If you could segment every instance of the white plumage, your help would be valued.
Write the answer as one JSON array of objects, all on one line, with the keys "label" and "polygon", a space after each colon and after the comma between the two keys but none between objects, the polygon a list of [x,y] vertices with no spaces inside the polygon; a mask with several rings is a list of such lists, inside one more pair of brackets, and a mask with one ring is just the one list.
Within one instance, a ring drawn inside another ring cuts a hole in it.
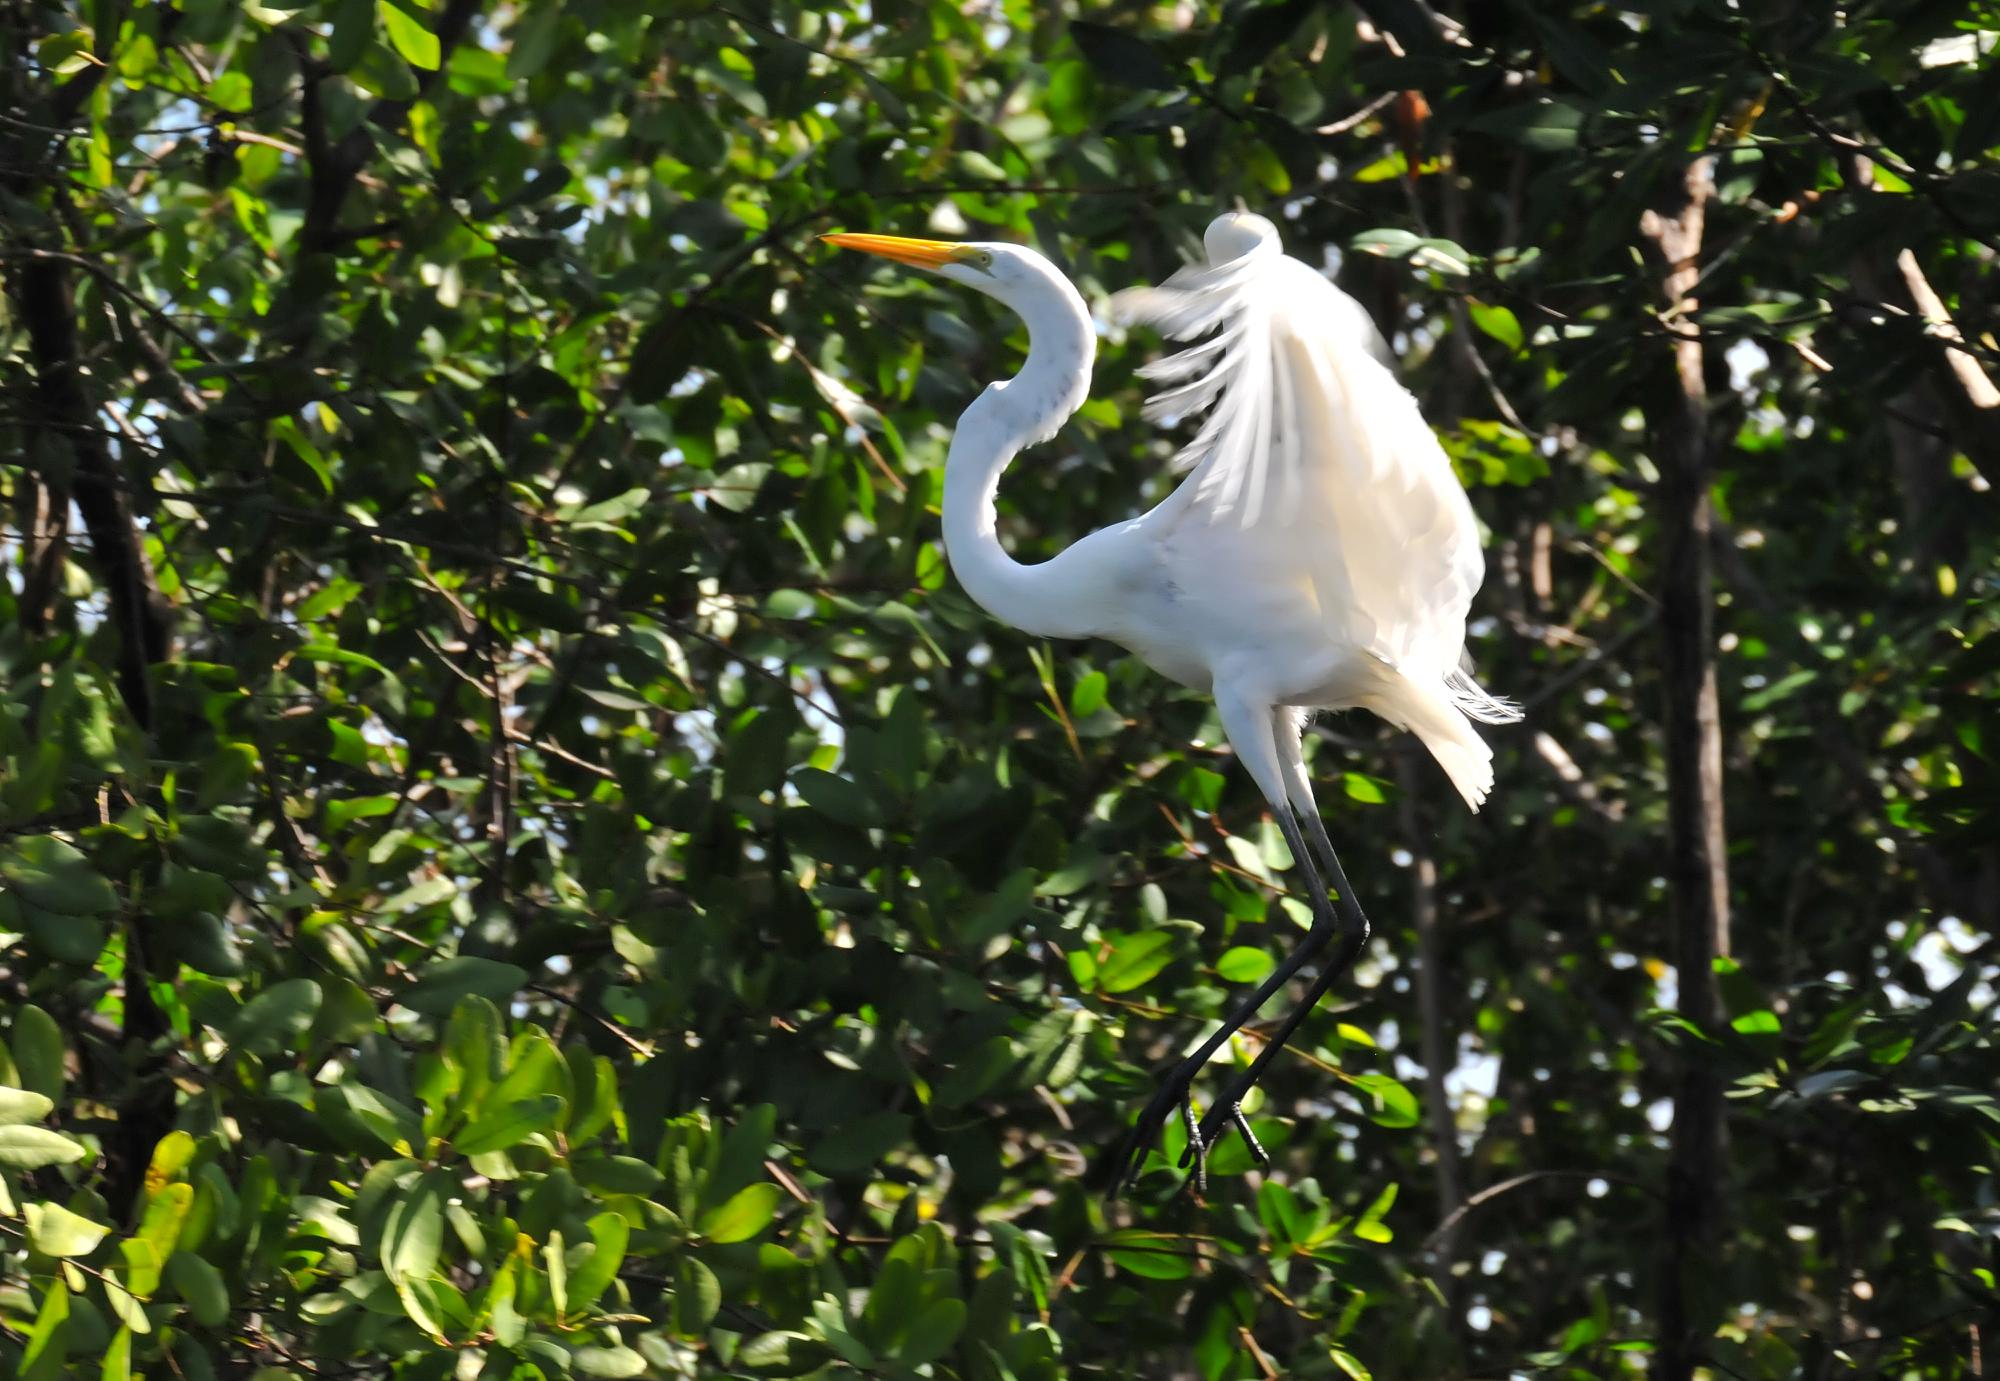
[{"label": "white plumage", "polygon": [[[1139,372],[1168,386],[1150,399],[1145,414],[1156,421],[1206,413],[1205,423],[1175,461],[1191,471],[1187,521],[1232,528],[1267,561],[1295,570],[1311,582],[1329,642],[1364,652],[1411,683],[1412,702],[1404,705],[1395,681],[1355,702],[1419,731],[1474,810],[1491,788],[1490,752],[1432,701],[1434,690],[1452,707],[1487,722],[1509,722],[1519,714],[1486,694],[1460,668],[1467,612],[1485,571],[1476,518],[1448,459],[1411,396],[1373,351],[1374,332],[1363,309],[1322,274],[1283,253],[1274,228],[1260,216],[1219,217],[1207,234],[1208,263],[1181,269],[1159,287],[1126,290],[1112,299],[1112,315],[1125,322],[1149,322],[1174,339],[1208,338]],[[1226,538],[1200,543],[1210,557]]]},{"label": "white plumage", "polygon": [[[1040,255],[1013,245],[935,243],[855,234],[829,239],[936,271],[1004,302],[1028,324],[1031,351],[1016,378],[989,386],[960,419],[947,462],[943,510],[947,555],[967,592],[997,618],[1044,637],[1108,637],[1172,679],[1213,693],[1225,734],[1272,806],[1315,900],[1316,923],[1305,941],[1170,1077],[1138,1123],[1130,1173],[1174,1105],[1186,1112],[1189,1081],[1223,1039],[1337,933],[1343,945],[1276,1039],[1190,1135],[1195,1163],[1231,1124],[1248,1133],[1235,1103],[1368,933],[1314,804],[1299,737],[1311,709],[1362,707],[1415,731],[1475,811],[1492,789],[1492,754],[1467,718],[1506,723],[1519,712],[1484,692],[1460,665],[1470,602],[1484,575],[1477,524],[1465,492],[1410,394],[1393,375],[1367,313],[1322,275],[1284,253],[1270,221],[1242,213],[1220,216],[1206,232],[1207,262],[1113,298],[1112,314],[1194,343],[1141,371],[1162,386],[1145,411],[1153,420],[1203,419],[1176,462],[1191,472],[1168,498],[1140,518],[1095,532],[1041,565],[1020,565],[999,545],[993,513],[999,476],[1019,449],[1049,437],[1085,398],[1096,339],[1076,290]],[[1311,832],[1324,882],[1299,831]]]}]

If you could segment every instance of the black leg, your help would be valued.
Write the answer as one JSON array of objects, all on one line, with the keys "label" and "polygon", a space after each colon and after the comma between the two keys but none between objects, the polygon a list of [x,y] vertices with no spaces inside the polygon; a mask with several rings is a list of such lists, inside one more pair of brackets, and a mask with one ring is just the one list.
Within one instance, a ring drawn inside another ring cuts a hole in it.
[{"label": "black leg", "polygon": [[[1116,1195],[1136,1180],[1140,1166],[1170,1114],[1178,1108],[1192,1130],[1194,1121],[1189,1103],[1189,1088],[1194,1077],[1221,1046],[1338,934],[1341,926],[1289,808],[1281,805],[1275,812],[1282,832],[1308,881],[1315,919],[1307,933],[1263,982],[1231,1010],[1221,1027],[1167,1075],[1118,1153],[1110,1194]],[[1194,1151],[1201,1139],[1191,1136],[1190,1151],[1197,1180],[1205,1181],[1204,1155]]]},{"label": "black leg", "polygon": [[1263,1164],[1269,1160],[1250,1133],[1248,1124],[1240,1109],[1240,1102],[1330,988],[1350,968],[1369,938],[1370,925],[1358,902],[1316,811],[1307,817],[1322,864],[1337,893],[1340,942],[1307,993],[1248,1068],[1229,1083],[1221,1099],[1212,1107],[1197,1131],[1205,1154],[1233,1125],[1244,1134],[1253,1154]]}]

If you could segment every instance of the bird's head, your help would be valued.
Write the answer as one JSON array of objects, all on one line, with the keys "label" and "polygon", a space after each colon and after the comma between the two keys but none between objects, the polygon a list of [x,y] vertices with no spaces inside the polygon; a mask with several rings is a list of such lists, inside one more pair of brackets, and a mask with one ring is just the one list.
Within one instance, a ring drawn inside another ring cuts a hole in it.
[{"label": "bird's head", "polygon": [[930,271],[974,289],[1020,311],[1023,295],[1048,284],[1051,280],[1062,281],[1052,265],[1038,253],[1022,246],[990,242],[946,242],[872,234],[840,232],[821,237],[831,244],[884,257],[898,263]]},{"label": "bird's head", "polygon": [[1276,226],[1264,216],[1239,211],[1225,213],[1215,218],[1206,229],[1203,242],[1211,265],[1220,265],[1254,252],[1282,248]]},{"label": "bird's head", "polygon": [[997,300],[1024,321],[1031,339],[1028,360],[1015,380],[991,385],[961,421],[961,430],[980,408],[991,418],[1000,409],[1026,445],[1047,439],[1085,401],[1096,344],[1090,313],[1077,291],[1046,257],[1023,246],[990,242],[947,242],[842,232],[822,237],[836,246],[859,250],[938,274]]}]

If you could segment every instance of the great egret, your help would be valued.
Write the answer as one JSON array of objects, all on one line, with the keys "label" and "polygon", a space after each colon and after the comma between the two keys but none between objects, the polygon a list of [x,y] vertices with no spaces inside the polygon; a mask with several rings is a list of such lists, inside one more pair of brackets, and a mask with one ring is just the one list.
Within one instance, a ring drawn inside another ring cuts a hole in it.
[{"label": "great egret", "polygon": [[[1022,246],[838,233],[827,241],[934,272],[1001,301],[1027,324],[1030,351],[1014,379],[990,384],[960,418],[946,461],[942,517],[948,560],[967,593],[995,617],[1035,636],[1111,639],[1172,680],[1212,693],[1227,739],[1268,800],[1310,892],[1314,922],[1295,948],[1166,1079],[1140,1116],[1115,1168],[1114,1191],[1133,1182],[1167,1117],[1178,1107],[1190,1142],[1180,1162],[1203,1184],[1207,1152],[1234,1125],[1258,1160],[1269,1163],[1239,1107],[1264,1068],[1366,941],[1369,926],[1320,820],[1300,743],[1312,710],[1362,707],[1416,732],[1474,811],[1492,788],[1491,752],[1469,721],[1511,722],[1519,711],[1485,693],[1461,667],[1467,609],[1485,573],[1474,511],[1413,397],[1370,349],[1379,342],[1365,312],[1318,271],[1284,254],[1274,225],[1256,214],[1229,213],[1205,231],[1206,263],[1184,267],[1160,287],[1118,293],[1112,311],[1178,339],[1211,338],[1141,371],[1172,386],[1149,401],[1148,417],[1208,415],[1178,461],[1191,475],[1144,516],[1092,533],[1041,565],[1018,564],[997,539],[994,500],[1000,475],[1020,449],[1049,439],[1085,399],[1097,342],[1090,313],[1075,288],[1041,255]],[[1197,1124],[1189,1097],[1192,1080],[1218,1048],[1336,937],[1340,943],[1300,1004]],[[1316,872],[1301,823],[1325,873]]]}]

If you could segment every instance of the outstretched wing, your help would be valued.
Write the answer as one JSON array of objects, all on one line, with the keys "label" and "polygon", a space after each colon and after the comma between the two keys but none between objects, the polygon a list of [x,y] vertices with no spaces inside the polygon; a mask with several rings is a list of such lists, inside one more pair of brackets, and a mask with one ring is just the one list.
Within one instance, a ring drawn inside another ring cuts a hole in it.
[{"label": "outstretched wing", "polygon": [[1167,385],[1148,402],[1146,416],[1159,421],[1206,415],[1176,465],[1192,469],[1187,520],[1232,525],[1294,556],[1316,588],[1331,633],[1409,674],[1456,679],[1467,611],[1485,570],[1473,512],[1457,476],[1410,394],[1370,349],[1375,331],[1361,306],[1312,268],[1281,253],[1273,231],[1235,258],[1184,268],[1159,287],[1119,293],[1112,308],[1124,320],[1150,322],[1171,338],[1205,340],[1140,372]]}]

